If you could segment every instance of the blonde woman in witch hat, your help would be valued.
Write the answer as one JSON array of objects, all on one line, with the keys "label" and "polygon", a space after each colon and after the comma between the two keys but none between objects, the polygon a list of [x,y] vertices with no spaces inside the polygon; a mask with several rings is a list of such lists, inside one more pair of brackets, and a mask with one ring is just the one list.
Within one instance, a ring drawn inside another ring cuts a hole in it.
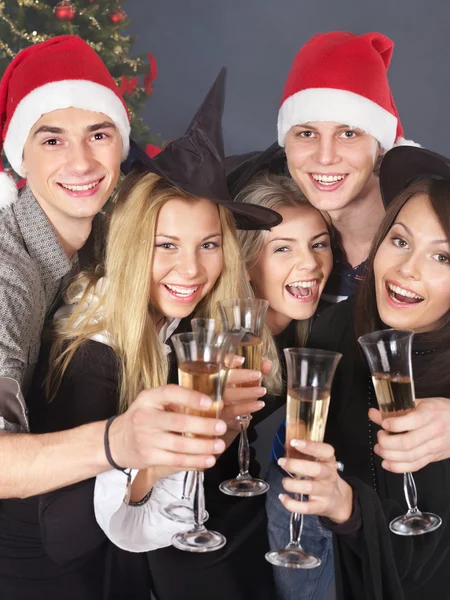
[{"label": "blonde woman in witch hat", "polygon": [[[223,151],[220,119],[223,111],[225,74],[221,73],[185,135],[167,146],[152,162],[135,147],[127,167],[131,169],[116,197],[104,263],[93,272],[85,272],[67,289],[67,304],[54,316],[55,335],[48,363],[44,352],[29,395],[31,430],[37,433],[65,429],[96,420],[103,420],[125,411],[139,426],[151,423],[152,432],[142,429],[142,435],[151,436],[153,468],[131,473],[131,506],[124,503],[128,477],[121,471],[127,467],[115,453],[115,420],[105,432],[105,447],[112,469],[93,480],[40,497],[39,514],[26,515],[26,507],[17,501],[12,507],[18,519],[32,519],[34,540],[15,539],[11,529],[0,558],[1,586],[17,598],[29,598],[36,589],[43,597],[86,598],[148,598],[151,587],[159,599],[178,597],[180,587],[185,597],[203,597],[200,584],[209,565],[210,585],[218,585],[217,598],[239,598],[244,559],[251,548],[264,569],[263,551],[257,534],[243,530],[240,501],[231,500],[217,492],[216,482],[235,472],[237,452],[232,446],[206,475],[206,496],[212,524],[228,536],[229,546],[214,557],[194,556],[169,548],[173,533],[188,527],[170,521],[159,513],[159,506],[182,494],[183,475],[179,469],[211,467],[238,432],[225,430],[236,415],[260,410],[264,387],[227,389],[222,420],[199,418],[172,412],[172,405],[199,405],[200,397],[166,383],[176,383],[176,366],[170,346],[170,335],[190,328],[190,315],[214,316],[217,300],[248,293],[237,246],[234,216],[238,225],[267,229],[280,222],[280,215],[267,209],[234,204],[228,196],[222,160]],[[11,572],[16,557],[28,555],[30,542],[41,551],[21,566],[19,583]],[[257,381],[260,373],[241,370],[233,372],[230,382]],[[260,574],[262,593],[270,593],[270,570]],[[197,433],[201,437],[182,437],[183,432]],[[153,390],[155,402],[143,402]],[[256,533],[265,538],[264,522]],[[204,439],[219,434],[224,439]],[[41,384],[47,379],[47,395]]]}]

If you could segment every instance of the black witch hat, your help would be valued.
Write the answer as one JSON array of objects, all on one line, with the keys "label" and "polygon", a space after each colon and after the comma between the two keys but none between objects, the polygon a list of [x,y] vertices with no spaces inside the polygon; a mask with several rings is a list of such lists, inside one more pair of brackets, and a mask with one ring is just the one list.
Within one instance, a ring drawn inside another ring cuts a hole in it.
[{"label": "black witch hat", "polygon": [[261,206],[233,202],[229,193],[225,168],[224,148],[221,122],[224,108],[226,69],[223,68],[184,135],[168,144],[157,156],[151,158],[132,139],[128,158],[122,165],[122,171],[127,174],[136,167],[159,175],[183,191],[193,196],[208,199],[229,209],[234,215],[238,229],[268,229],[280,223],[283,218],[276,212]]}]

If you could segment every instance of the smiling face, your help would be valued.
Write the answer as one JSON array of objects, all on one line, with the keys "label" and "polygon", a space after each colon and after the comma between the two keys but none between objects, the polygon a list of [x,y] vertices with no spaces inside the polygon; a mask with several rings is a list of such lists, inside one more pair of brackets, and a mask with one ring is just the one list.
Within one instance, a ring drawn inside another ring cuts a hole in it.
[{"label": "smiling face", "polygon": [[51,221],[62,218],[77,219],[92,218],[104,205],[111,195],[119,177],[122,148],[122,139],[118,129],[110,118],[103,114],[75,108],[68,108],[54,111],[43,115],[34,125],[25,144],[22,168],[32,192]]},{"label": "smiling face", "polygon": [[388,234],[379,247],[374,260],[374,270],[377,307],[381,320],[390,327],[402,329],[411,329],[418,333],[435,330],[450,307],[450,245],[427,196],[422,194],[413,196],[402,208]]},{"label": "smiling face", "polygon": [[311,122],[292,127],[285,136],[285,148],[289,170],[292,177],[311,203],[318,209],[330,212],[344,208],[360,197],[364,197],[378,189],[378,180],[373,171],[379,148],[377,140],[363,131],[342,124],[331,122]]},{"label": "smiling face", "polygon": [[256,264],[248,270],[256,296],[270,301],[266,321],[272,333],[276,334],[284,330],[292,319],[300,320],[309,319],[315,312],[322,292],[332,268],[332,255],[327,227],[322,215],[311,206],[285,206],[276,210],[284,217],[282,223],[268,232],[262,252]]},{"label": "smiling face", "polygon": [[156,227],[154,251],[151,276],[150,302],[154,310],[156,320],[161,316],[179,318],[189,316],[198,304],[213,288],[222,271],[223,261],[221,224],[217,205],[207,199],[189,200],[174,198],[166,202],[159,211]]}]

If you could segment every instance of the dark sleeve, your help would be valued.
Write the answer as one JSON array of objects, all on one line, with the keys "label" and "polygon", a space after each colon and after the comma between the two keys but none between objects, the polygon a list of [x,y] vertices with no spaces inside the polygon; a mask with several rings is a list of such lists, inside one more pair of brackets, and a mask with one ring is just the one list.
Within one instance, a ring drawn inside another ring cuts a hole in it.
[{"label": "dark sleeve", "polygon": [[353,326],[355,297],[352,297],[344,301],[331,306],[322,312],[320,316],[314,321],[307,343],[307,347],[312,348],[336,351],[340,346],[343,338],[348,328]]},{"label": "dark sleeve", "polygon": [[362,526],[360,538],[360,550],[358,556],[346,542],[345,536],[336,535],[334,540],[339,573],[337,577],[338,586],[346,600],[365,598],[374,600],[440,598],[448,583],[448,575],[450,567],[449,493],[449,461],[443,461],[428,466],[414,475],[419,493],[418,507],[424,511],[432,510],[442,517],[443,522],[440,528],[424,535],[405,537],[393,534],[389,529],[389,524],[392,519],[406,513],[406,503],[402,498],[401,475],[388,474],[388,478],[397,478],[396,490],[389,489],[389,496],[383,498],[371,488],[356,478],[348,478],[348,481],[357,492],[360,504]]},{"label": "dark sleeve", "polygon": [[327,518],[321,517],[320,520],[326,528],[336,535],[340,536],[343,541],[345,541],[358,557],[361,555],[362,522],[361,507],[357,490],[353,489],[353,502],[352,513],[350,519],[344,523],[338,524]]},{"label": "dark sleeve", "polygon": [[[48,404],[45,419],[49,431],[64,430],[91,422],[106,419],[116,413],[117,388],[115,355],[108,346],[94,342],[88,342],[75,355],[64,376],[56,397]],[[44,547],[48,555],[57,563],[64,564],[82,559],[106,541],[106,537],[96,521],[93,504],[95,477],[88,480],[42,495],[39,502],[39,516]]]}]

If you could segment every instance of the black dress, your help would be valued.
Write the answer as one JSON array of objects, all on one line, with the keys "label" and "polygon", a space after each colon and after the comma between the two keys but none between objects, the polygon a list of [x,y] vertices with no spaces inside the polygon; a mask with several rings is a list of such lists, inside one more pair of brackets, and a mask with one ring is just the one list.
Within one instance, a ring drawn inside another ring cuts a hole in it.
[{"label": "black dress", "polygon": [[[333,384],[325,441],[334,446],[337,459],[345,463],[344,477],[356,491],[361,511],[362,525],[356,545],[354,536],[347,541],[345,535],[334,536],[338,598],[348,600],[445,600],[450,598],[450,459],[431,464],[414,474],[418,493],[418,505],[421,510],[438,514],[443,520],[442,526],[434,532],[415,537],[402,537],[389,532],[388,525],[392,519],[405,513],[407,508],[402,489],[403,475],[390,473],[381,467],[381,459],[373,452],[378,428],[368,420],[368,408],[377,406],[376,398],[367,364],[357,344],[354,329],[354,298],[326,310],[313,326],[308,346],[343,352]],[[435,382],[433,389],[420,390],[420,397],[435,396],[450,397],[450,387]],[[413,370],[416,374],[424,368],[424,362],[433,358],[422,353],[415,342],[413,349]]]},{"label": "black dress", "polygon": [[[21,600],[58,598],[84,600],[115,599],[149,600],[151,588],[158,600],[221,599],[225,600],[274,599],[271,568],[263,558],[268,547],[264,498],[242,499],[225,496],[217,489],[220,482],[237,474],[237,446],[235,442],[205,475],[205,490],[207,510],[210,514],[208,526],[225,534],[228,543],[222,550],[202,555],[183,552],[171,547],[140,554],[126,552],[118,548],[107,539],[95,520],[93,505],[95,478],[30,500],[0,501],[0,589],[5,600]],[[41,386],[46,373],[45,346],[28,400],[32,433],[59,431],[94,421],[104,420],[117,412],[118,397],[117,384],[118,367],[116,356],[110,347],[90,340],[80,348],[69,365],[55,399],[50,404],[46,401]],[[176,366],[172,361],[169,382],[177,382]],[[252,452],[252,468],[255,473],[259,470]],[[182,321],[179,331],[188,326]],[[251,430],[249,438],[256,437]]]}]

